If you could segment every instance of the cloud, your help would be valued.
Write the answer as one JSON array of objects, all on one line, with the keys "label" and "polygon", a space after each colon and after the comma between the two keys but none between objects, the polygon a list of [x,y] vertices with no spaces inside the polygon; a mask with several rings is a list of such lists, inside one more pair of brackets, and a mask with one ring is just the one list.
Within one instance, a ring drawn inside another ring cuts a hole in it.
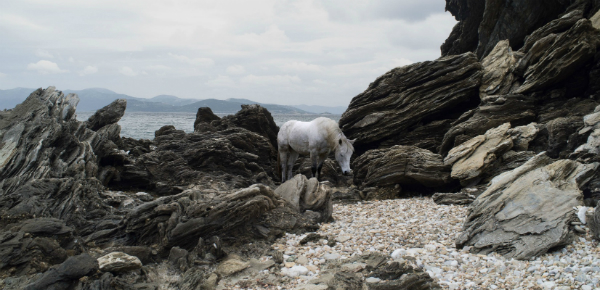
[{"label": "cloud", "polygon": [[208,81],[206,84],[210,86],[217,87],[227,87],[235,85],[235,82],[228,76],[219,75],[219,76],[214,79]]},{"label": "cloud", "polygon": [[445,8],[443,1],[437,0],[404,1],[393,0],[322,0],[323,6],[328,13],[330,19],[341,22],[354,22],[393,19],[401,19],[407,21],[420,21],[435,13],[443,13]]},{"label": "cloud", "polygon": [[186,56],[174,54],[172,53],[168,53],[169,56],[181,62],[196,66],[204,66],[206,67],[214,65],[214,61],[210,58],[190,58]]},{"label": "cloud", "polygon": [[51,74],[62,73],[67,72],[67,70],[63,70],[59,68],[58,64],[47,60],[46,60],[41,60],[36,63],[32,63],[28,64],[27,69],[30,70],[35,70],[42,74]]},{"label": "cloud", "polygon": [[322,70],[322,69],[319,65],[309,64],[302,62],[290,62],[292,63],[287,63],[282,66],[284,70],[301,71],[314,72],[318,72]]},{"label": "cloud", "polygon": [[97,72],[98,72],[98,68],[94,66],[86,66],[84,69],[79,72],[79,75],[82,76],[94,74]]},{"label": "cloud", "polygon": [[239,65],[233,65],[228,67],[227,66],[226,72],[233,75],[237,75],[245,73],[245,69],[243,66]]},{"label": "cloud", "polygon": [[138,73],[133,70],[132,68],[125,66],[121,68],[120,67],[119,72],[124,75],[132,77],[137,75]]},{"label": "cloud", "polygon": [[251,74],[241,78],[240,82],[244,84],[261,85],[283,85],[296,84],[301,82],[301,80],[298,76],[282,75],[271,75],[259,76]]},{"label": "cloud", "polygon": [[47,51],[41,49],[37,49],[35,53],[35,55],[41,58],[53,58],[54,56],[50,53]]},{"label": "cloud", "polygon": [[7,74],[0,72],[0,78],[8,76],[7,75]]}]

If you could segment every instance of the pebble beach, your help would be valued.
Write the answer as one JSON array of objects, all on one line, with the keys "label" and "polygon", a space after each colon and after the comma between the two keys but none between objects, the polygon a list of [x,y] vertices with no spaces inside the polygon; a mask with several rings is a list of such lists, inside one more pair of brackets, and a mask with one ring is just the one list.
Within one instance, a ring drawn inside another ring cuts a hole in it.
[{"label": "pebble beach", "polygon": [[[495,253],[487,255],[471,254],[468,248],[457,250],[454,245],[454,240],[461,231],[463,221],[467,214],[467,206],[437,205],[429,198],[404,199],[373,201],[351,204],[334,204],[334,222],[323,224],[316,233],[337,241],[335,245],[329,247],[327,239],[300,245],[300,241],[307,235],[287,234],[276,241],[272,248],[284,252],[284,261],[281,272],[271,272],[265,271],[264,275],[279,276],[282,283],[275,288],[251,288],[255,289],[323,289],[324,285],[319,285],[319,280],[330,264],[337,263],[344,267],[354,267],[350,264],[344,264],[344,260],[353,256],[374,252],[390,255],[394,260],[405,261],[428,272],[444,289],[600,289],[600,248],[597,241],[593,240],[586,228],[586,234],[577,235],[571,245],[528,261],[506,259]],[[365,277],[368,282],[377,283],[377,279]]]}]

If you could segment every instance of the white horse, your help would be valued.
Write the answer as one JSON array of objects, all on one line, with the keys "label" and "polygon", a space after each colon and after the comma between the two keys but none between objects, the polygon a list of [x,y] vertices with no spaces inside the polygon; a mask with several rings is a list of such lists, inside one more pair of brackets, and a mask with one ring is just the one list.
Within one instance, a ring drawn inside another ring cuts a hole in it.
[{"label": "white horse", "polygon": [[344,175],[351,174],[350,163],[350,159],[354,150],[353,146],[354,140],[348,140],[335,121],[324,117],[320,117],[308,122],[304,122],[293,120],[286,122],[279,131],[277,139],[278,143],[279,158],[282,174],[282,182],[292,178],[292,167],[300,154],[310,154],[311,164],[312,176],[319,178],[324,161],[332,150],[335,152],[335,157],[339,164]]}]

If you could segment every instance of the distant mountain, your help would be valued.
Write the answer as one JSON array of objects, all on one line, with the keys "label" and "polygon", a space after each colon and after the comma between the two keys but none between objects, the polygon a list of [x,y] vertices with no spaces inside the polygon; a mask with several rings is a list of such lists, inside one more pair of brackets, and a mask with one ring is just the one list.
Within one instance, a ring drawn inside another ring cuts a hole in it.
[{"label": "distant mountain", "polygon": [[169,95],[159,95],[152,98],[146,100],[146,101],[151,102],[159,102],[176,106],[179,106],[191,104],[198,101],[197,99],[190,99],[180,98],[175,96]]},{"label": "distant mountain", "polygon": [[23,88],[16,88],[14,89],[4,90],[0,90],[0,110],[14,108],[18,104],[24,101],[35,89]]},{"label": "distant mountain", "polygon": [[[160,95],[149,99],[132,97],[124,94],[120,94],[110,90],[101,88],[91,88],[80,90],[64,90],[64,94],[74,93],[78,95],[80,99],[77,109],[80,112],[96,111],[101,108],[107,105],[114,100],[120,98],[128,100],[127,109],[128,112],[197,112],[198,107],[209,107],[216,113],[234,113],[240,110],[242,104],[259,104],[267,109],[273,114],[311,114],[327,112],[335,114],[342,114],[346,107],[306,106],[308,105],[291,106],[261,103],[246,99],[236,98],[231,98],[226,100],[208,99],[203,100],[191,99],[185,99],[170,95]],[[9,109],[14,107],[26,99],[36,89],[22,88],[7,90],[0,90],[0,109]]]}]

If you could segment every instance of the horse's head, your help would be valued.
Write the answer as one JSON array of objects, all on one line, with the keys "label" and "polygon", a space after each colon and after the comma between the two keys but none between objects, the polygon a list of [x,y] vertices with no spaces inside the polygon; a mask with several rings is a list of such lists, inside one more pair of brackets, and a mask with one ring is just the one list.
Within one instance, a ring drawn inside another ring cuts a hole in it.
[{"label": "horse's head", "polygon": [[355,140],[350,140],[346,138],[343,134],[340,134],[340,138],[338,140],[338,145],[335,150],[335,157],[339,164],[341,168],[344,175],[348,175],[352,173],[352,171],[350,168],[350,160],[354,150],[353,144]]}]

